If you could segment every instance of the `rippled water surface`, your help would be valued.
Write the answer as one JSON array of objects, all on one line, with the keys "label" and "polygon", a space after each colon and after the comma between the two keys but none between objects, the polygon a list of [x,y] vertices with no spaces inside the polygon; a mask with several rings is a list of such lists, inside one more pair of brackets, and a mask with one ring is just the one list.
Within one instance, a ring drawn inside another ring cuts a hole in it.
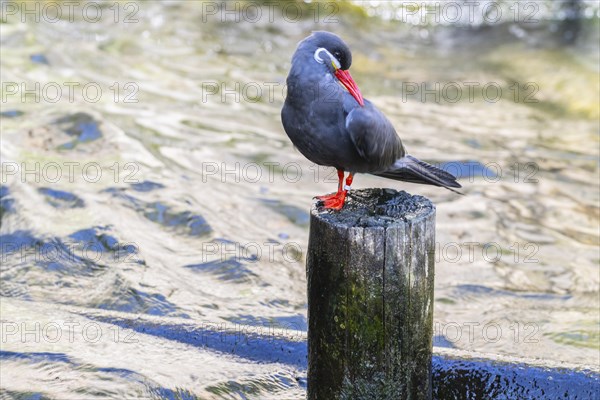
[{"label": "rippled water surface", "polygon": [[[2,67],[2,183],[0,194],[2,258],[0,294],[2,398],[246,398],[303,399],[306,387],[306,307],[305,254],[312,197],[335,189],[334,171],[312,165],[293,148],[282,128],[279,116],[290,57],[298,40],[317,28],[341,34],[354,50],[352,72],[363,93],[388,115],[411,153],[460,175],[465,194],[357,175],[354,187],[390,187],[429,197],[437,205],[435,343],[441,346],[599,367],[599,202],[598,17],[594,10],[584,19],[574,45],[561,42],[561,22],[544,20],[533,26],[504,23],[473,30],[457,26],[415,26],[368,16],[363,9],[344,5],[302,18],[282,17],[280,6],[258,18],[226,16],[211,3],[171,2],[104,3],[102,18],[94,22],[75,13],[73,21],[24,18],[17,12],[0,23]],[[471,99],[466,82],[490,86],[487,94],[475,88]],[[437,82],[441,99],[423,94],[421,84],[434,89]],[[450,81],[462,88],[462,98],[454,100]]]}]

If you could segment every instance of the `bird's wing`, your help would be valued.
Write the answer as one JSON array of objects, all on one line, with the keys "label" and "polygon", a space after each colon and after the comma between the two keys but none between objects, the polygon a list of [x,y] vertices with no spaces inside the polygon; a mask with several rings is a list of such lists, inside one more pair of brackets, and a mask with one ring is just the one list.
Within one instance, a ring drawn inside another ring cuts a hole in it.
[{"label": "bird's wing", "polygon": [[356,149],[360,156],[380,170],[384,170],[390,167],[397,160],[405,155],[405,150],[400,139],[390,121],[375,107],[366,99],[364,107],[357,106],[356,102],[352,99],[353,103],[344,101],[344,107],[347,112],[345,123],[345,127]]},{"label": "bird's wing", "polygon": [[434,166],[409,155],[406,155],[394,163],[388,170],[380,172],[374,173],[374,175],[396,180],[422,184],[427,184],[437,186],[444,187],[458,194],[463,194],[451,188],[458,188],[463,187],[456,181],[456,177],[448,172]]}]

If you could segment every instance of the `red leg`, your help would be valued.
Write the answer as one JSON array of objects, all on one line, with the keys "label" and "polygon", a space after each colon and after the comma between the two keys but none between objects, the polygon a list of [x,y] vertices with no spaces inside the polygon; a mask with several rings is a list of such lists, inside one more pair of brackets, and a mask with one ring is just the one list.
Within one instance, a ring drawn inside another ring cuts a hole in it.
[{"label": "red leg", "polygon": [[346,187],[347,185],[346,193],[349,189],[350,190],[351,185],[353,181],[353,174],[351,173],[350,172],[346,180]]},{"label": "red leg", "polygon": [[334,195],[326,196],[322,196],[326,199],[318,198],[322,201],[325,208],[339,210],[344,206],[346,196],[349,190],[353,180],[353,175],[354,174],[350,173],[346,180],[346,184],[342,188],[343,175],[343,171],[340,173],[338,169],[338,176],[340,179],[338,192]]},{"label": "red leg", "polygon": [[324,202],[331,199],[336,197],[337,196],[342,192],[342,184],[344,177],[344,171],[339,169],[337,170],[338,176],[338,190],[336,193],[332,193],[327,195],[320,196],[316,196],[317,199]]},{"label": "red leg", "polygon": [[343,187],[342,188],[342,184],[344,177],[344,172],[345,171],[337,169],[338,175],[338,193],[342,191]]}]

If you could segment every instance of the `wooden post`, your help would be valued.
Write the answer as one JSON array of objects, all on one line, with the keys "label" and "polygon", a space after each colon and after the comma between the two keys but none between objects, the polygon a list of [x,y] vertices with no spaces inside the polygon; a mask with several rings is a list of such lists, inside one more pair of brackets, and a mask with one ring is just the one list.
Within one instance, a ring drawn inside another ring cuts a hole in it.
[{"label": "wooden post", "polygon": [[310,233],[307,262],[308,304],[308,400],[432,399],[431,359],[432,353],[435,241],[435,207],[428,199],[389,189],[369,189],[350,192],[343,210],[338,212],[322,210],[315,206],[311,212]]}]

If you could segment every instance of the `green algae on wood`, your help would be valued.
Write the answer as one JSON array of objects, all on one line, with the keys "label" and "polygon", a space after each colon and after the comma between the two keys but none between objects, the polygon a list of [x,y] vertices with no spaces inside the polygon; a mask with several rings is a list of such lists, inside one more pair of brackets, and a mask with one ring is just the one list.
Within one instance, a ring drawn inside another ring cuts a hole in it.
[{"label": "green algae on wood", "polygon": [[427,198],[387,189],[369,189],[350,192],[345,208],[338,212],[323,210],[316,206],[311,211],[310,235],[307,259],[308,308],[308,399],[431,399],[431,373],[435,223],[435,208]]}]

